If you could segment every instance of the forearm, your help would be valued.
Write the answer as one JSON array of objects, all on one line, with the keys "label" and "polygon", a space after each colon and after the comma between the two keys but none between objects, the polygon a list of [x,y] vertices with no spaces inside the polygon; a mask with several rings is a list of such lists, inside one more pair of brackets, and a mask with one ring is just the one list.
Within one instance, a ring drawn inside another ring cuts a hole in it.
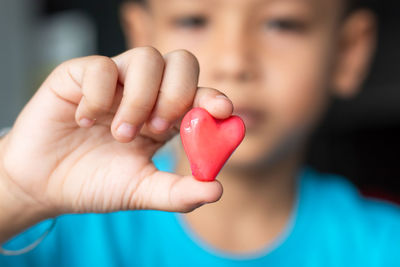
[{"label": "forearm", "polygon": [[[47,213],[41,210],[32,203],[22,200],[24,199],[12,183],[5,170],[3,164],[0,164],[0,244],[1,244],[31,226],[49,217]],[[3,152],[5,139],[3,137],[0,141],[0,163],[2,163],[4,154]]]}]

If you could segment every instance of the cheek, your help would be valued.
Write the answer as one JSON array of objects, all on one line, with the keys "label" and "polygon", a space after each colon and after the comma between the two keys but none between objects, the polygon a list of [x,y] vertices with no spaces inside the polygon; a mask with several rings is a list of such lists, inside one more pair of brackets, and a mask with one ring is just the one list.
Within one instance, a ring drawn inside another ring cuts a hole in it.
[{"label": "cheek", "polygon": [[274,64],[275,70],[272,66],[268,77],[270,84],[269,88],[273,91],[269,97],[271,98],[269,102],[274,113],[276,122],[281,125],[283,131],[305,131],[301,128],[309,128],[313,126],[320,116],[327,103],[328,96],[327,83],[329,72],[329,64],[326,51],[318,51],[318,49],[308,50],[303,49],[290,57],[285,57],[280,59],[282,67],[278,69],[279,63]]},{"label": "cheek", "polygon": [[184,49],[189,51],[198,56],[199,53],[204,46],[204,44],[207,40],[205,35],[194,34],[190,34],[186,32],[173,31],[164,25],[159,25],[156,32],[154,33],[152,45],[158,49],[158,50],[164,54],[178,49]]}]

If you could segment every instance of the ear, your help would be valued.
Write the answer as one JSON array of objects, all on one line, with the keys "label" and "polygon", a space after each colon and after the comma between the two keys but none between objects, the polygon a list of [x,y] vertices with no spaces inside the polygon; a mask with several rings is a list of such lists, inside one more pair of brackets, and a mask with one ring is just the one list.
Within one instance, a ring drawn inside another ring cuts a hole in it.
[{"label": "ear", "polygon": [[151,24],[150,15],[148,9],[149,7],[144,4],[136,3],[127,1],[121,5],[120,12],[122,27],[126,40],[128,48],[131,48],[135,46],[145,46],[151,43]]},{"label": "ear", "polygon": [[341,27],[337,58],[334,74],[333,85],[334,92],[333,93],[340,97],[349,98],[357,94],[368,72],[372,57],[375,50],[376,42],[376,20],[374,14],[368,10],[359,10],[350,15],[349,16]]}]

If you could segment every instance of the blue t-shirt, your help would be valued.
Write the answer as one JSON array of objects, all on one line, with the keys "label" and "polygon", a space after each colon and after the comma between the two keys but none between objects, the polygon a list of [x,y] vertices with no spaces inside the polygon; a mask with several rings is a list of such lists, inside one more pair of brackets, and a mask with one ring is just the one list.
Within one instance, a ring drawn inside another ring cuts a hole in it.
[{"label": "blue t-shirt", "polygon": [[[373,201],[362,198],[351,184],[342,178],[331,175],[323,175],[305,167],[299,175],[297,202],[286,228],[274,242],[261,250],[250,254],[236,255],[221,251],[211,246],[195,234],[185,222],[181,214],[158,211],[127,211],[104,214],[77,214],[60,216],[54,229],[35,249],[20,256],[0,256],[0,266],[75,266],[193,266],[322,266],[360,266],[364,267],[375,266],[400,266],[400,208],[383,202]],[[31,228],[6,244],[3,248],[14,248],[33,241],[48,227],[49,221],[45,221]],[[166,157],[158,161],[158,167],[165,170],[171,170],[172,166]]]}]

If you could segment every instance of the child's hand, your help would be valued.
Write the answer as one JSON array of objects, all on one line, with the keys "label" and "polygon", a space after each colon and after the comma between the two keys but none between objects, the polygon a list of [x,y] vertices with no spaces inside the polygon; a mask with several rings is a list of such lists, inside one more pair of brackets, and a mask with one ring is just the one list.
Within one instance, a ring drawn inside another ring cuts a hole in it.
[{"label": "child's hand", "polygon": [[5,174],[0,180],[15,198],[55,214],[82,212],[106,212],[131,209],[156,209],[187,212],[205,203],[217,201],[223,192],[219,182],[199,182],[190,176],[186,177],[158,171],[151,161],[153,154],[168,140],[178,132],[180,120],[188,110],[194,106],[206,108],[216,118],[225,118],[232,114],[232,103],[217,90],[197,87],[199,69],[196,57],[185,51],[176,51],[163,56],[154,48],[144,47],[131,50],[114,58],[95,56],[70,60],[57,67],[47,79],[19,116],[14,127],[1,143],[1,161]]}]

